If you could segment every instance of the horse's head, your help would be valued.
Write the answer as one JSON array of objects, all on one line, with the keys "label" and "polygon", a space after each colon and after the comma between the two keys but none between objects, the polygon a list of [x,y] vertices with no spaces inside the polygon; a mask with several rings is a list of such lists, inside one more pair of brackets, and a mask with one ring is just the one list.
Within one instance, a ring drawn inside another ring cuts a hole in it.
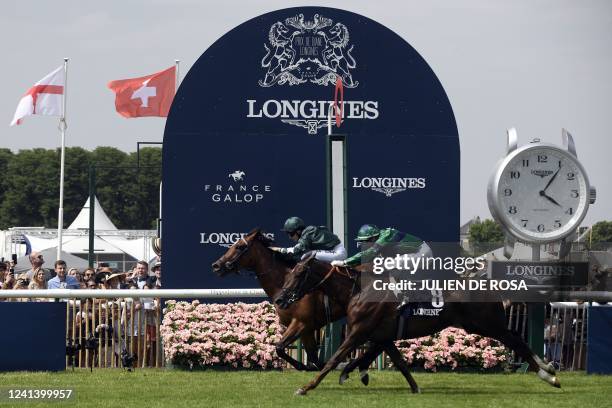
[{"label": "horse's head", "polygon": [[275,303],[282,309],[286,309],[292,304],[298,301],[304,296],[318,286],[322,280],[325,272],[321,272],[319,268],[315,268],[316,263],[314,262],[315,254],[313,253],[305,259],[297,263],[291,272],[285,277],[285,281],[280,295],[275,299]]},{"label": "horse's head", "polygon": [[212,264],[212,270],[220,276],[224,276],[232,272],[237,273],[242,269],[254,269],[255,263],[255,258],[254,249],[260,245],[267,246],[272,242],[271,239],[264,235],[259,228],[257,228],[248,233],[246,236],[242,237],[229,248],[224,255]]}]

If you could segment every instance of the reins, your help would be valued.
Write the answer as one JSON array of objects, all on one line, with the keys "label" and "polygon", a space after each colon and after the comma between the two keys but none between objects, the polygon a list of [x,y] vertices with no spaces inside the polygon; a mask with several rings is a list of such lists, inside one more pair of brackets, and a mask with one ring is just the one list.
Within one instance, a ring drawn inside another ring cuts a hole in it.
[{"label": "reins", "polygon": [[[328,280],[334,273],[335,272],[342,276],[344,276],[354,281],[354,277],[352,276],[348,270],[348,268],[344,267],[341,268],[337,266],[332,266],[332,267],[326,274],[321,281],[316,284],[311,290],[314,290],[320,286]],[[343,268],[344,272],[341,272]],[[310,270],[310,265],[309,268]]]}]

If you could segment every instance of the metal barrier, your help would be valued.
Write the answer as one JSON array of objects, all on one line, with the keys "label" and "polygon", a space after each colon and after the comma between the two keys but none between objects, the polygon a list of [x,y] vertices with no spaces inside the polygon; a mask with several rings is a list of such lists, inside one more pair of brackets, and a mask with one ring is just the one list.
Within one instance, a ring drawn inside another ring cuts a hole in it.
[{"label": "metal barrier", "polygon": [[164,363],[160,338],[161,311],[159,299],[147,298],[118,300],[89,298],[85,300],[72,299],[66,302],[66,319],[68,323],[66,329],[67,348],[66,367],[94,368],[121,367],[127,365],[131,367],[162,367]]},{"label": "metal barrier", "polygon": [[[267,298],[262,289],[155,289],[147,290],[58,289],[54,290],[0,290],[0,298],[30,298],[37,299],[48,298],[63,299],[66,303],[66,329],[67,349],[72,354],[66,357],[66,367],[125,367],[127,361],[138,367],[161,367],[165,365],[160,330],[161,317],[160,299],[177,298],[198,299],[243,298]],[[581,370],[585,368],[587,315],[586,305],[570,302],[554,302],[546,306],[545,349],[545,358],[561,370]],[[527,318],[527,304],[515,303],[506,308],[508,328],[526,338]],[[612,301],[611,292],[572,292],[571,294],[584,299],[594,298]],[[299,361],[307,360],[299,342],[291,349],[291,354]],[[387,359],[378,357],[373,366],[379,369],[384,368]],[[353,358],[363,352],[359,349],[352,353]],[[514,363],[522,363],[513,356]],[[319,332],[319,340],[324,337]]]},{"label": "metal barrier", "polygon": [[586,367],[586,338],[588,319],[587,304],[579,304],[571,302],[556,302],[550,304],[550,308],[547,308],[547,317],[548,321],[545,325],[545,357],[547,361],[552,362],[556,369],[573,371],[576,370],[584,370]]},{"label": "metal barrier", "polygon": [[66,368],[108,368],[159,367],[165,366],[160,328],[162,316],[160,299],[175,298],[195,299],[200,298],[212,299],[225,298],[249,298],[268,297],[262,289],[189,289],[183,290],[161,289],[143,290],[139,289],[119,290],[89,289],[48,289],[46,290],[0,290],[0,299],[34,299],[38,301],[57,299],[66,302]]}]

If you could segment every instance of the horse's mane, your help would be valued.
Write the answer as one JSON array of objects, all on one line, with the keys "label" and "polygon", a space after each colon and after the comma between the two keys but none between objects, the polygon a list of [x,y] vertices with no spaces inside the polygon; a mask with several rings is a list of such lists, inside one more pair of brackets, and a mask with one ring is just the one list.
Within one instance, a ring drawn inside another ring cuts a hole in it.
[{"label": "horse's mane", "polygon": [[[275,243],[274,239],[267,235],[261,228],[257,227],[249,232],[247,235],[255,234],[255,239],[264,245],[267,249]],[[274,258],[279,260],[286,264],[287,267],[293,269],[298,262],[291,255],[287,255],[281,254],[277,252],[273,252]]]}]

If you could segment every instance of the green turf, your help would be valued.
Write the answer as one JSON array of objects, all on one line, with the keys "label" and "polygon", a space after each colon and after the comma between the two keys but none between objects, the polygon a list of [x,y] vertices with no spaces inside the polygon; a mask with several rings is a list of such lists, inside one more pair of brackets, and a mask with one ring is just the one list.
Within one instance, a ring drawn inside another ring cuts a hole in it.
[{"label": "green turf", "polygon": [[[219,371],[138,370],[131,373],[119,370],[104,369],[92,372],[82,370],[57,373],[0,373],[0,388],[3,394],[0,406],[56,407],[67,405],[82,407],[221,407],[254,406],[282,408],[307,406],[328,407],[454,407],[555,407],[604,407],[612,405],[612,377],[588,375],[581,373],[561,373],[559,377],[563,388],[556,389],[539,380],[535,374],[497,374],[419,373],[414,376],[422,391],[419,395],[410,394],[402,376],[394,371],[370,371],[371,381],[368,387],[361,385],[356,375],[342,386],[338,385],[338,372],[331,373],[319,387],[305,396],[295,396],[294,391],[312,378],[313,374],[293,371],[279,372]],[[6,389],[11,387],[32,388],[74,388],[76,397],[70,402],[8,402],[5,396]]]}]

